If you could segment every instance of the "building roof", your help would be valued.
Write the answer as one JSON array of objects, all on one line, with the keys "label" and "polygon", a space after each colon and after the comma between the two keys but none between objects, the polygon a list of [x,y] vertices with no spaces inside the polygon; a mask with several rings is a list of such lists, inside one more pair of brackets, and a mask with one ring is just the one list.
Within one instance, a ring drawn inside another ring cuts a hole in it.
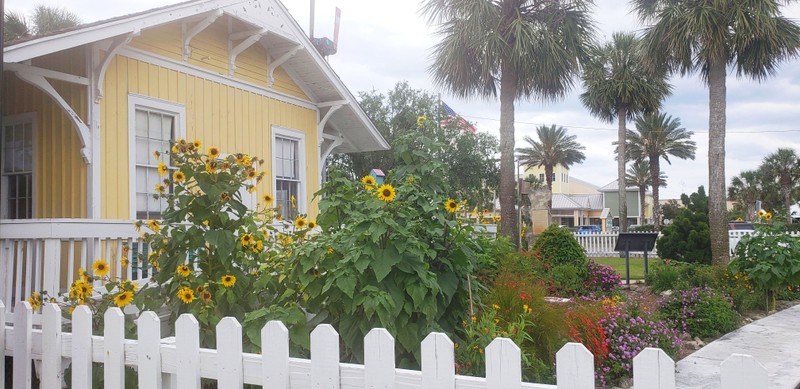
[{"label": "building roof", "polygon": [[328,125],[342,134],[346,141],[335,150],[341,152],[371,151],[388,149],[389,145],[374,126],[353,96],[327,62],[316,50],[297,22],[279,0],[193,0],[114,18],[90,23],[44,35],[11,42],[4,49],[4,63],[22,63],[31,59],[52,53],[138,32],[143,30],[178,21],[195,21],[215,12],[222,12],[256,29],[269,31],[258,40],[264,47],[280,55],[301,48],[282,65],[292,78],[318,108],[342,105],[328,120]]},{"label": "building roof", "polygon": [[552,210],[574,210],[578,209],[583,210],[602,210],[603,206],[603,201],[602,194],[576,195],[554,193],[552,196]]},{"label": "building roof", "polygon": [[[598,191],[603,192],[614,192],[618,191],[619,184],[618,181],[619,180],[615,180],[604,186],[599,188]],[[637,191],[638,193],[638,188],[634,186],[629,186],[628,188],[627,186],[627,191]]]}]

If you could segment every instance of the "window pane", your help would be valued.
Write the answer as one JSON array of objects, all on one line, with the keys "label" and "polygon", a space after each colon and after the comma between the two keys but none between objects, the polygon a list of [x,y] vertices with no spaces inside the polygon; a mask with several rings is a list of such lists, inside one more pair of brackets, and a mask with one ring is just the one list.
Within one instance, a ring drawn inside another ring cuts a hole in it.
[{"label": "window pane", "polygon": [[150,158],[148,152],[147,142],[146,138],[141,138],[137,137],[135,141],[135,145],[136,163],[139,164],[149,164],[149,160]]},{"label": "window pane", "polygon": [[147,195],[145,194],[138,194],[137,192],[136,199],[136,204],[137,210],[146,210],[147,199]]},{"label": "window pane", "polygon": [[146,172],[147,168],[138,166],[136,168],[136,187],[135,189],[137,193],[145,193],[147,190]]},{"label": "window pane", "polygon": [[161,115],[153,112],[148,112],[148,137],[156,139],[161,139]]},{"label": "window pane", "polygon": [[161,117],[162,121],[161,126],[161,132],[160,139],[165,140],[173,139],[172,137],[174,126],[174,117],[169,115],[162,115]]},{"label": "window pane", "polygon": [[136,110],[135,117],[135,125],[136,131],[135,135],[138,137],[148,137],[147,124],[147,117],[148,115],[146,111]]}]

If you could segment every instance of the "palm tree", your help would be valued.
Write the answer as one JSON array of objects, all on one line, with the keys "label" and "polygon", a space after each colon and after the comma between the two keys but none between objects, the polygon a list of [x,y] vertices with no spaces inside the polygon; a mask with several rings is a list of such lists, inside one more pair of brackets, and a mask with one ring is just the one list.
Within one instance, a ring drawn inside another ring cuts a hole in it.
[{"label": "palm tree", "polygon": [[793,203],[792,193],[800,183],[800,159],[794,149],[780,148],[776,152],[765,157],[762,167],[766,180],[777,182],[781,189],[784,204],[784,210],[787,214],[787,223],[791,223],[792,221],[790,208]]},{"label": "palm tree", "polygon": [[[627,169],[626,176],[627,183],[638,188],[639,194],[639,202],[641,209],[639,217],[639,226],[644,225],[644,213],[646,193],[647,187],[651,186],[652,182],[652,178],[650,174],[649,165],[647,161],[639,159],[633,162],[633,164]],[[660,177],[661,187],[666,187],[666,176],[664,172],[660,172]]]},{"label": "palm tree", "polygon": [[563,98],[570,89],[580,70],[580,63],[585,58],[594,29],[589,10],[592,0],[553,0],[543,1],[521,0],[425,0],[423,10],[431,22],[439,25],[438,33],[443,39],[433,47],[430,70],[436,84],[445,88],[458,97],[464,97],[500,98],[500,179],[501,233],[511,237],[516,236],[516,213],[514,205],[514,191],[516,183],[514,160],[514,102],[521,98],[528,99],[532,97],[545,101]]},{"label": "palm tree", "polygon": [[731,184],[728,188],[728,195],[729,199],[736,202],[738,206],[746,212],[746,219],[750,221],[754,220],[757,211],[756,206],[756,202],[762,198],[762,189],[761,180],[764,173],[754,170],[742,171],[738,176],[732,178]]},{"label": "palm tree", "polygon": [[709,218],[712,254],[712,262],[719,267],[729,263],[729,240],[726,225],[727,218],[725,180],[726,79],[727,66],[731,65],[739,76],[746,76],[761,81],[774,74],[780,62],[797,55],[800,48],[800,26],[781,14],[781,5],[791,1],[777,0],[737,1],[695,0],[633,0],[633,7],[643,22],[653,24],[646,28],[643,39],[650,55],[649,64],[666,64],[674,71],[686,74],[698,71],[709,88]]},{"label": "palm tree", "polygon": [[629,151],[628,156],[633,159],[648,159],[653,193],[653,215],[655,228],[660,230],[660,219],[659,188],[661,187],[660,162],[662,158],[671,165],[670,156],[674,156],[681,159],[695,159],[696,143],[690,139],[694,133],[681,127],[680,120],[664,113],[656,113],[642,116],[636,119],[636,131],[628,130],[627,134]]},{"label": "palm tree", "polygon": [[[536,128],[538,141],[526,136],[522,139],[530,146],[516,149],[521,166],[526,169],[543,166],[545,171],[547,190],[552,193],[553,174],[555,166],[560,165],[567,167],[585,160],[585,156],[582,151],[586,148],[576,141],[576,136],[567,134],[567,129],[563,127],[554,125],[548,126],[543,125]],[[548,212],[551,212],[552,201],[548,199]]]},{"label": "palm tree", "polygon": [[81,21],[77,15],[63,8],[37,5],[34,9],[31,19],[32,23],[28,22],[23,14],[16,12],[7,12],[4,16],[3,38],[4,42],[40,35],[79,25]]},{"label": "palm tree", "polygon": [[[611,41],[592,49],[590,59],[586,64],[582,78],[585,91],[579,96],[582,102],[592,115],[608,122],[618,121],[617,155],[626,155],[626,120],[631,119],[640,114],[658,110],[663,99],[671,93],[671,87],[666,81],[666,71],[644,66],[644,51],[639,39],[632,33],[613,33]],[[626,162],[625,158],[617,158],[617,163],[620,228],[622,232],[627,231],[627,218],[625,170]]]}]

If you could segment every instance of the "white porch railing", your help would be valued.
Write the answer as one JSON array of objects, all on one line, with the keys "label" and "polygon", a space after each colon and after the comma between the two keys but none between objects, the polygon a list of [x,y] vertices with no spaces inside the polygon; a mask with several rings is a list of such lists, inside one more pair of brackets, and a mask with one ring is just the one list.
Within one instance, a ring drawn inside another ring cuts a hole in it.
[{"label": "white porch railing", "polygon": [[[94,260],[102,258],[108,262],[112,275],[139,282],[146,281],[149,277],[147,266],[141,266],[136,259],[137,249],[144,246],[131,221],[125,220],[59,219],[28,219],[26,220],[0,220],[0,300],[14,302],[26,299],[33,292],[46,291],[52,296],[68,290],[69,286],[77,277],[79,268],[90,269]],[[127,245],[130,249],[128,256],[131,265],[122,268],[123,245]],[[11,306],[6,308],[11,312]]]},{"label": "white porch railing", "polygon": [[[520,349],[508,338],[495,338],[486,348],[486,378],[455,375],[454,343],[443,333],[431,333],[421,343],[421,371],[396,368],[394,338],[384,329],[372,329],[364,339],[364,365],[340,363],[339,336],[331,325],[322,324],[311,333],[311,358],[307,359],[289,358],[288,330],[281,322],[271,321],[261,330],[262,354],[242,353],[242,326],[234,318],[224,318],[216,327],[216,349],[199,348],[199,324],[191,314],[183,314],[176,322],[175,343],[162,342],[158,317],[152,312],[144,312],[137,321],[137,339],[124,339],[124,314],[117,308],[108,309],[104,317],[104,336],[92,336],[90,309],[83,305],[73,311],[71,333],[62,332],[62,316],[57,304],[44,304],[42,329],[33,329],[31,308],[27,302],[19,302],[14,316],[14,324],[0,330],[0,355],[14,356],[13,372],[6,373],[0,364],[0,382],[4,382],[6,374],[12,374],[14,389],[31,389],[31,360],[42,361],[38,370],[42,388],[61,388],[64,368],[71,363],[72,372],[69,387],[91,388],[92,362],[104,364],[103,375],[105,388],[125,388],[126,366],[136,367],[139,388],[159,388],[166,384],[173,388],[199,388],[201,378],[215,379],[221,389],[243,388],[243,384],[261,385],[266,388],[391,388],[465,389],[469,388],[512,389],[530,388],[545,389],[595,389],[594,356],[580,343],[568,343],[556,355],[557,386],[522,382]],[[633,359],[633,384],[635,388],[676,389],[675,362],[660,349],[646,348]],[[734,354],[721,363],[721,384],[724,389],[767,388],[767,370],[751,356]],[[4,322],[5,311],[0,308],[0,323]]]}]

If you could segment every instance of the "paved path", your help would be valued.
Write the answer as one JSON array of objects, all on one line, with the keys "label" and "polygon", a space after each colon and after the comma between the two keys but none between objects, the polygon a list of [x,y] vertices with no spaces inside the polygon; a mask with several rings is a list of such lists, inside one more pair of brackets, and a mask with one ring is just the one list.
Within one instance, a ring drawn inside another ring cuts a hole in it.
[{"label": "paved path", "polygon": [[800,305],[795,306],[749,324],[710,343],[677,363],[676,370],[677,387],[683,389],[721,389],[719,378],[721,362],[733,353],[748,354],[756,358],[767,370],[770,383],[769,389],[796,389],[800,383]]}]

